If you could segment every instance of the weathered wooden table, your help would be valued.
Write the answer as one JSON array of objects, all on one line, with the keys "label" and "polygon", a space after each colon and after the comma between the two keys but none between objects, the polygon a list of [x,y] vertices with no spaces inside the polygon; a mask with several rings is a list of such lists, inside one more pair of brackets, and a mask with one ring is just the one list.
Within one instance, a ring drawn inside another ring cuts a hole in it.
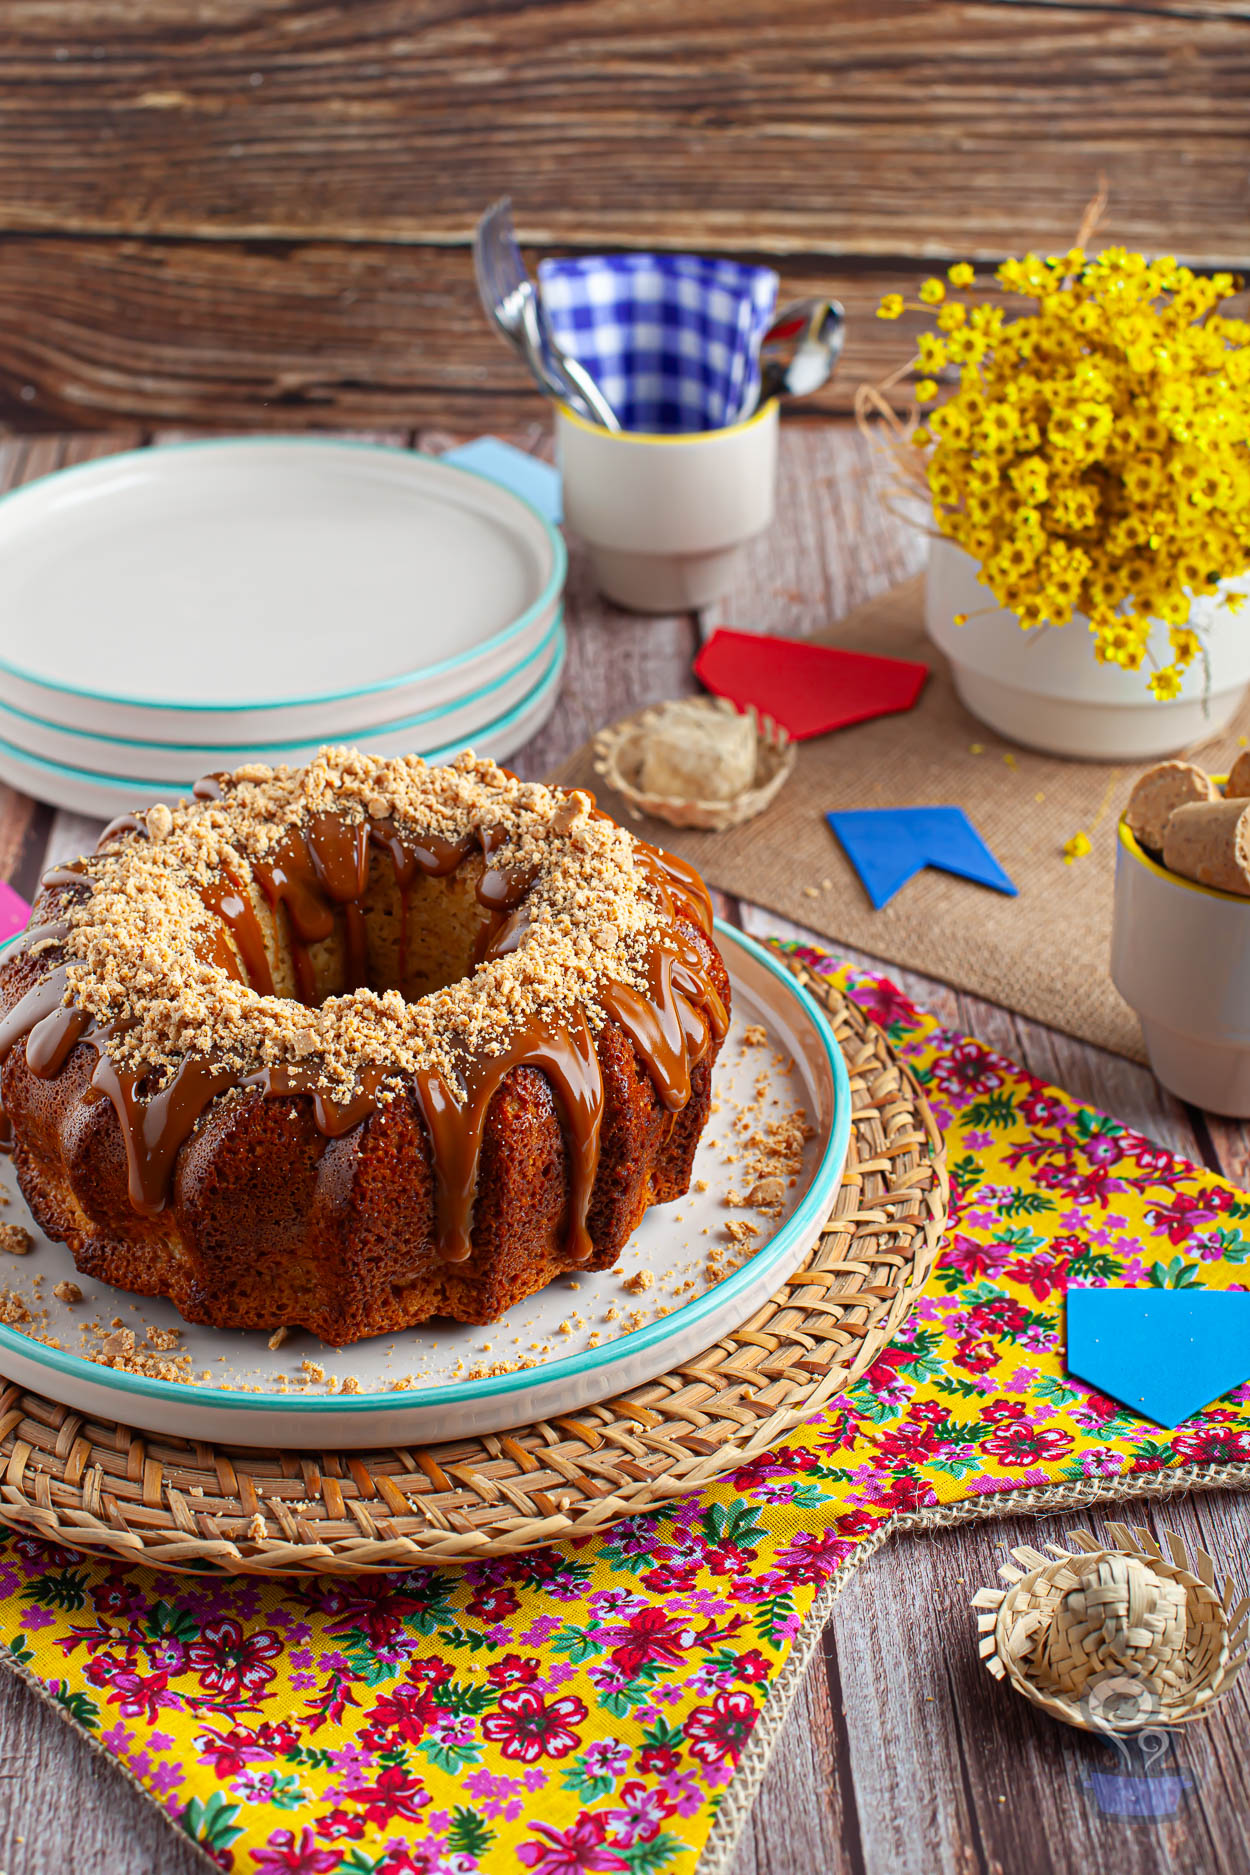
[{"label": "weathered wooden table", "polygon": [[[1242,1872],[1250,1866],[1250,1770],[1245,1749],[1250,1673],[1212,1719],[1172,1739],[1149,1769],[1185,1784],[1172,1813],[1153,1820],[1103,1814],[1090,1773],[1126,1768],[1108,1745],[1054,1723],[990,1680],[978,1663],[967,1602],[1015,1542],[1056,1540],[1083,1522],[1098,1530],[1114,1512],[969,1522],[923,1538],[905,1538],[870,1561],[836,1606],[775,1750],[729,1870],[735,1875],[1057,1875],[1102,1868],[1123,1875],[1169,1870]],[[0,1674],[0,1870],[10,1875],[192,1875],[206,1866],[126,1781],[14,1678]],[[782,479],[820,491],[820,500],[779,500],[777,529],[761,547],[778,596],[777,616],[758,619],[759,629],[812,630],[919,569],[926,546],[883,507],[873,454],[848,424],[791,425],[783,437]],[[512,762],[524,775],[543,776],[603,724],[645,703],[693,691],[690,663],[707,619],[631,619],[600,601],[574,548],[568,593],[569,655],[560,704],[548,725]],[[1160,1091],[1149,1072],[918,975],[895,972],[914,999],[1177,1152],[1250,1184],[1250,1132],[1185,1107]],[[29,897],[46,865],[94,843],[98,825],[0,788],[0,872]],[[1247,1501],[1226,1493],[1137,1506],[1129,1515],[1156,1531],[1168,1525],[1200,1543],[1244,1583],[1250,1573]],[[72,462],[172,436],[132,433],[23,439],[0,444],[0,491]],[[719,910],[750,932],[810,936],[757,906],[721,898]],[[450,438],[399,433],[377,439],[438,449]],[[538,424],[514,440],[543,450],[546,427]]]}]

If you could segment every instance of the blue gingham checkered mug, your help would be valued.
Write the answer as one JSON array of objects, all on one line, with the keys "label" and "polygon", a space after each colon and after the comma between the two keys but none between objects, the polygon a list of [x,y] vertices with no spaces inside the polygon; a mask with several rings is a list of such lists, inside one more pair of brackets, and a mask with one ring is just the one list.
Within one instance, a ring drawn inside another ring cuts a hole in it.
[{"label": "blue gingham checkered mug", "polygon": [[693,255],[624,253],[615,255],[543,260],[538,267],[542,298],[558,342],[591,372],[628,433],[689,434],[724,429],[752,408],[759,389],[759,347],[776,305],[778,276],[770,269]]}]

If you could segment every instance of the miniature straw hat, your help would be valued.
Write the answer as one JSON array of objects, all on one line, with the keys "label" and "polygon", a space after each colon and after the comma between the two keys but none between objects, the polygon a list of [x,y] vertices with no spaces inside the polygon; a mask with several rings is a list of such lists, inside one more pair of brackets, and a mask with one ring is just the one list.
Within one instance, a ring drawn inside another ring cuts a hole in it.
[{"label": "miniature straw hat", "polygon": [[1106,1548],[1085,1530],[1072,1533],[1073,1552],[1048,1544],[1049,1556],[1025,1546],[1011,1552],[1020,1566],[1004,1565],[1000,1571],[1008,1589],[982,1588],[971,1603],[979,1612],[980,1652],[989,1670],[1053,1716],[1081,1729],[1123,1732],[1182,1723],[1201,1716],[1232,1686],[1245,1660],[1249,1601],[1217,1581],[1211,1557],[1199,1549],[1190,1555],[1180,1537],[1167,1531],[1168,1558],[1147,1531],[1112,1523],[1108,1528],[1118,1548]]},{"label": "miniature straw hat", "polygon": [[[751,705],[745,713],[755,733],[755,764],[750,783],[727,799],[708,800],[648,792],[640,782],[649,740],[662,725],[668,705],[656,705],[599,732],[593,745],[595,771],[622,797],[635,817],[645,813],[679,826],[722,831],[754,817],[772,802],[793,770],[796,750],[787,732],[770,717],[760,715]],[[731,701],[713,696],[680,700],[681,710],[706,712],[709,718],[738,718],[740,714]]]}]

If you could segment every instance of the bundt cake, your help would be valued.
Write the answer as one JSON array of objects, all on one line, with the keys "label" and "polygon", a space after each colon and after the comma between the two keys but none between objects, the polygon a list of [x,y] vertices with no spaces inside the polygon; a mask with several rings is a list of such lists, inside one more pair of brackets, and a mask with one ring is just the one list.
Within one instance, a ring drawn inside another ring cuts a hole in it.
[{"label": "bundt cake", "polygon": [[564,1271],[611,1266],[648,1206],[683,1194],[709,1109],[712,1067],[728,1023],[729,979],[712,937],[707,892],[692,869],[620,829],[587,795],[528,783],[469,753],[444,768],[330,748],[299,772],[254,765],[198,783],[194,799],[114,821],[93,855],[47,873],[26,935],[0,968],[0,1088],[20,1185],[41,1228],[68,1245],[80,1272],[129,1291],[168,1297],[187,1320],[235,1329],[302,1325],[336,1346],[443,1315],[483,1325]]}]

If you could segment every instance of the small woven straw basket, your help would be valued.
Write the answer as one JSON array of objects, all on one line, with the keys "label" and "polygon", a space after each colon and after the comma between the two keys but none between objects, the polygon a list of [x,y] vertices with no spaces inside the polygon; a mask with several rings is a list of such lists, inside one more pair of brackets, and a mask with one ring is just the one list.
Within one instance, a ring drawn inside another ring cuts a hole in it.
[{"label": "small woven straw basket", "polygon": [[[640,788],[640,777],[647,733],[657,720],[659,708],[653,707],[600,731],[593,744],[595,770],[625,801],[634,818],[646,813],[676,826],[723,831],[757,815],[774,800],[793,769],[796,750],[786,730],[750,705],[746,711],[756,732],[756,766],[752,785],[727,801],[686,800],[650,793]],[[712,713],[738,715],[735,705],[725,698],[708,697],[691,700]]]},{"label": "small woven straw basket", "polygon": [[1000,1571],[1009,1588],[981,1588],[971,1603],[979,1611],[980,1654],[991,1674],[1006,1679],[1031,1702],[1066,1723],[1087,1730],[1126,1732],[1183,1723],[1202,1716],[1233,1684],[1245,1660],[1250,1600],[1217,1581],[1211,1557],[1199,1549],[1190,1554],[1179,1536],[1165,1531],[1168,1557],[1147,1531],[1115,1523],[1107,1526],[1118,1548],[1107,1548],[1085,1530],[1072,1533],[1074,1552],[1049,1544],[1050,1556],[1025,1546],[1011,1552],[1020,1566],[1004,1565]]}]

